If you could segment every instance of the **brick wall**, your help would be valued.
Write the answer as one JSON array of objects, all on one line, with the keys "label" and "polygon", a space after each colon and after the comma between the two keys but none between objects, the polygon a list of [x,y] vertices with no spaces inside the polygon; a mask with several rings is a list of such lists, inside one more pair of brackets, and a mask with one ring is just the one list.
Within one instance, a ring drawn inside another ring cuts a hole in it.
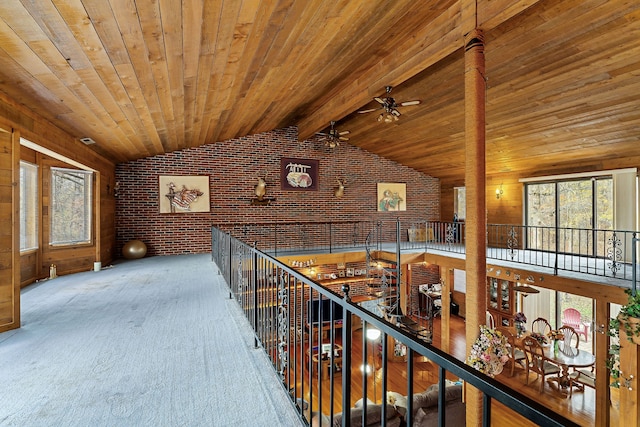
[{"label": "brick wall", "polygon": [[[334,149],[329,149],[314,140],[298,142],[296,127],[282,129],[137,160],[116,165],[116,179],[120,185],[116,208],[118,254],[126,241],[137,238],[147,244],[147,255],[167,255],[209,252],[211,248],[210,227],[246,223],[383,220],[393,221],[397,218],[406,223],[417,220],[440,220],[440,184],[438,180],[345,143]],[[206,213],[159,214],[159,175],[210,175],[211,211]],[[281,157],[288,157],[319,160],[319,179],[317,191],[280,191],[280,161]],[[402,182],[407,184],[407,212],[377,212],[377,182]],[[267,196],[277,199],[268,206],[251,205],[258,176],[266,179]],[[337,179],[346,180],[345,195],[339,199],[334,196]]]}]

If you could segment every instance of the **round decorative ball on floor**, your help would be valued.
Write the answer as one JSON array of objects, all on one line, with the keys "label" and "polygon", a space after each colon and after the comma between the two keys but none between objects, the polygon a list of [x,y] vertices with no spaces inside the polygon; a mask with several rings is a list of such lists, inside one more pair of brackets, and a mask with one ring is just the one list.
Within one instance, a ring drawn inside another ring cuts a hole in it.
[{"label": "round decorative ball on floor", "polygon": [[124,245],[122,251],[123,256],[127,259],[138,259],[142,258],[146,255],[147,249],[146,244],[139,240],[131,240]]}]

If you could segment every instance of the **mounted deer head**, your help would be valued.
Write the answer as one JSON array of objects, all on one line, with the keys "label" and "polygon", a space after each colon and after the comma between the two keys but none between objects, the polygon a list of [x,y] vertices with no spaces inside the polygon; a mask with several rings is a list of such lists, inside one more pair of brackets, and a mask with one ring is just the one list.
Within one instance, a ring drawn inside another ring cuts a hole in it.
[{"label": "mounted deer head", "polygon": [[338,198],[341,198],[344,194],[345,187],[344,186],[345,182],[338,179],[337,181],[338,183],[338,187],[335,188],[334,192],[334,196]]},{"label": "mounted deer head", "polygon": [[266,193],[266,183],[263,178],[258,177],[258,183],[255,187],[255,196],[256,194],[258,200],[261,201],[265,195]]}]

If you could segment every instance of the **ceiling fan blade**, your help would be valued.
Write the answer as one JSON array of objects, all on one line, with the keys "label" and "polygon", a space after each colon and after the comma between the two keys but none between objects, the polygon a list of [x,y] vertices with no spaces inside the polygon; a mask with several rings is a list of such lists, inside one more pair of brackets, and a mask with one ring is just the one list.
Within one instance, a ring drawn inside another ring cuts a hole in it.
[{"label": "ceiling fan blade", "polygon": [[374,97],[373,99],[381,104],[385,105],[385,100],[379,97]]},{"label": "ceiling fan blade", "polygon": [[402,103],[398,105],[403,106],[417,105],[421,103],[421,101],[419,100],[416,100],[412,101],[402,102]]},{"label": "ceiling fan blade", "polygon": [[350,133],[350,131],[346,130],[344,131],[342,131],[337,134],[339,135],[345,135]]},{"label": "ceiling fan blade", "polygon": [[398,117],[402,114],[396,109],[392,109],[394,110],[391,110],[391,114],[397,117]]},{"label": "ceiling fan blade", "polygon": [[343,141],[347,141],[350,139],[346,137],[341,137],[343,136],[339,137],[339,140]]},{"label": "ceiling fan blade", "polygon": [[372,112],[378,109],[376,108],[371,109],[361,110],[357,111],[357,113],[367,113]]}]

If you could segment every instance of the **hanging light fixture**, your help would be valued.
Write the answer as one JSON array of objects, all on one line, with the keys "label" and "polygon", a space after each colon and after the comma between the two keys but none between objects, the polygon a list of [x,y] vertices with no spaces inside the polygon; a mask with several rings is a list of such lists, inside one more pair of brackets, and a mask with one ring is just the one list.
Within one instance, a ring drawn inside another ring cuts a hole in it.
[{"label": "hanging light fixture", "polygon": [[541,292],[537,289],[531,286],[524,284],[519,284],[514,287],[514,292],[519,292],[525,294],[537,294]]}]

